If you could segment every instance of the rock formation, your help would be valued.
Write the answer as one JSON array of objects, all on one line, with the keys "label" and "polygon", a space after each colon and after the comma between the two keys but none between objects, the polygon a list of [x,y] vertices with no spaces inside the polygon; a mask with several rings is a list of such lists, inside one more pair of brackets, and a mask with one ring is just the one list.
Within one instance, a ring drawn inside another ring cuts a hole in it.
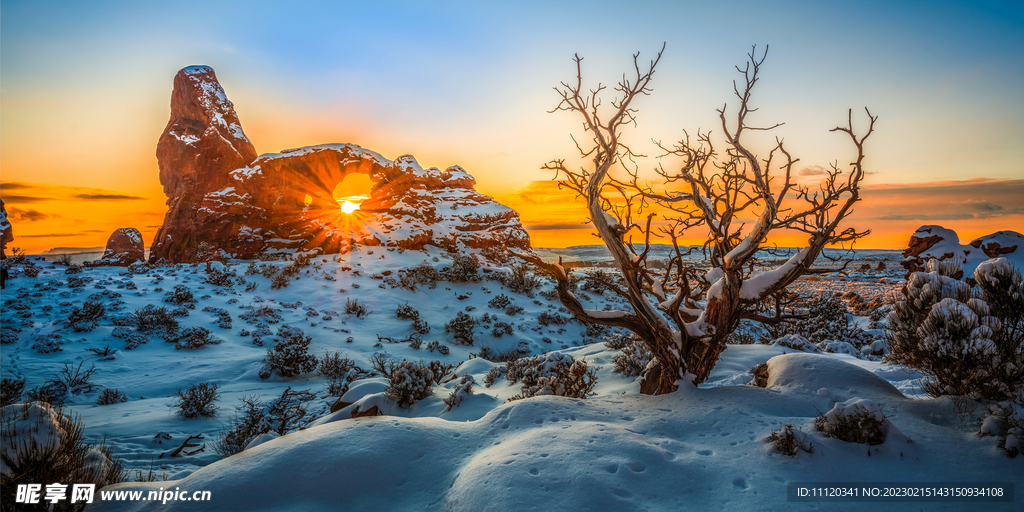
[{"label": "rock formation", "polygon": [[6,245],[14,240],[13,232],[13,228],[8,218],[4,202],[1,198],[0,201],[0,257],[6,258]]},{"label": "rock formation", "polygon": [[145,249],[141,233],[136,228],[119,228],[112,233],[107,241],[104,253],[101,259],[86,264],[89,266],[127,266],[133,263],[145,261]]},{"label": "rock formation", "polygon": [[[420,250],[429,245],[454,248],[530,249],[529,238],[513,210],[474,190],[475,179],[459,166],[423,169],[409,154],[392,160],[353,144],[330,144],[306,147],[258,156],[243,131],[232,106],[209,66],[196,66],[182,69],[175,78],[170,120],[157,146],[160,178],[169,201],[166,217],[151,246],[150,260],[165,258],[173,262],[195,262],[197,245],[204,240],[228,257],[251,258],[265,252],[281,251],[346,252],[354,245],[380,245]],[[343,213],[333,193],[336,186],[352,173],[366,174],[373,184],[369,196],[354,213]]]},{"label": "rock formation", "polygon": [[937,259],[941,261],[949,259],[956,259],[963,270],[966,277],[971,278],[978,264],[992,258],[1005,257],[1011,260],[1019,270],[1024,271],[1024,235],[1013,231],[1001,231],[980,237],[965,245],[960,244],[959,237],[955,231],[940,226],[928,225],[919,228],[911,237],[907,248],[903,253],[904,259],[901,263],[908,273],[923,270],[928,259]]}]

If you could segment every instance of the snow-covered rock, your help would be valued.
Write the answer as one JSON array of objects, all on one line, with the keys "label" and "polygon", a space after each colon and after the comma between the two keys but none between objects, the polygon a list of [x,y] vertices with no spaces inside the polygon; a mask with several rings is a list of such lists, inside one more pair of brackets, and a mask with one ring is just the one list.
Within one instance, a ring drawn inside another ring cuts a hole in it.
[{"label": "snow-covered rock", "polygon": [[[232,106],[209,66],[184,68],[175,79],[170,121],[159,141],[157,154],[169,209],[151,247],[151,260],[166,258],[173,262],[195,262],[197,245],[203,240],[232,257],[249,258],[268,251],[300,251],[327,254],[348,252],[355,245],[385,246],[419,250],[429,245],[462,249],[487,247],[530,249],[529,238],[515,211],[474,190],[475,179],[459,166],[425,169],[409,154],[392,160],[354,144],[323,144],[256,156],[256,150],[245,136]],[[345,213],[333,195],[335,187],[351,174],[366,174],[372,183],[371,189],[353,213]]]},{"label": "snow-covered rock", "polygon": [[9,221],[4,203],[4,201],[0,198],[0,254],[6,255],[6,245],[14,240],[12,224]]},{"label": "snow-covered rock", "polygon": [[911,237],[907,248],[903,253],[904,259],[900,264],[910,273],[923,270],[928,259],[945,260],[949,259],[957,262],[963,270],[963,277],[971,278],[979,264],[991,258],[1004,257],[1008,259],[1018,268],[1024,268],[1024,235],[1014,231],[1001,231],[980,237],[967,244],[961,244],[957,233],[950,229],[934,225],[927,225],[919,228]]},{"label": "snow-covered rock", "polygon": [[133,263],[145,261],[145,249],[141,233],[137,229],[128,227],[115,230],[110,236],[107,241],[104,253],[101,259],[88,263],[89,266],[127,266]]}]

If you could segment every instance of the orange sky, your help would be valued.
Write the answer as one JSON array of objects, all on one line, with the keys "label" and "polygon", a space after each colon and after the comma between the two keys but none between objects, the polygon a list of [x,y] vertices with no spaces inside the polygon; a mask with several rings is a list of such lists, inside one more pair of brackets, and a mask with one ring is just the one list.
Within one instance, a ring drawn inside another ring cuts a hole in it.
[{"label": "orange sky", "polygon": [[[1024,126],[1022,8],[1001,2],[836,2],[810,9],[798,0],[776,3],[745,0],[699,4],[665,2],[653,9],[621,10],[615,2],[431,3],[410,2],[316,3],[316,16],[288,6],[258,2],[243,9],[231,2],[181,0],[174,3],[52,3],[1,0],[0,17],[0,190],[14,225],[16,246],[34,253],[57,247],[100,247],[116,227],[136,227],[150,243],[165,211],[154,146],[167,121],[173,75],[183,66],[212,65],[237,111],[244,129],[259,153],[330,142],[353,142],[391,158],[412,153],[424,167],[460,165],[477,178],[477,188],[518,210],[537,247],[594,243],[588,229],[576,227],[586,218],[582,203],[550,190],[551,173],[539,168],[550,159],[574,157],[576,149],[569,134],[580,135],[578,120],[565,112],[548,114],[558,101],[552,87],[575,76],[572,54],[584,55],[584,80],[590,85],[615,83],[632,65],[631,54],[639,50],[643,61],[664,44],[668,47],[652,83],[654,92],[638,101],[638,124],[623,135],[635,151],[656,155],[652,139],[668,141],[699,128],[721,131],[714,108],[734,104],[732,81],[752,43],[772,45],[754,99],[753,125],[786,123],[776,131],[751,133],[751,145],[762,153],[779,136],[809,171],[851,157],[849,143],[827,130],[845,122],[847,109],[868,106],[880,119],[866,149],[868,177],[850,226],[873,231],[860,247],[902,247],[917,226],[934,223],[957,230],[965,240],[1001,229],[1024,231]],[[720,38],[721,20],[732,20],[738,11],[762,22],[746,27],[741,38]],[[235,20],[218,26],[194,22],[197,9],[208,19]],[[652,158],[639,162],[645,173],[660,162]]]}]

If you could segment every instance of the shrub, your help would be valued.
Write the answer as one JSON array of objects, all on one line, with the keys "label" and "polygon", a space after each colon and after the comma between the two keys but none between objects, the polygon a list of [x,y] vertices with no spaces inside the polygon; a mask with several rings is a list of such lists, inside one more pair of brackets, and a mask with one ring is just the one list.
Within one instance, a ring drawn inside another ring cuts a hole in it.
[{"label": "shrub", "polygon": [[315,398],[315,394],[311,393],[307,390],[293,390],[289,387],[277,398],[265,403],[255,396],[244,396],[240,398],[241,410],[234,416],[229,429],[221,434],[213,445],[213,450],[221,456],[225,457],[240,453],[257,436],[273,432],[278,435],[284,435],[300,428],[314,419],[307,417],[306,404]]},{"label": "shrub", "polygon": [[422,335],[430,333],[430,328],[429,323],[422,319],[418,318],[412,324],[413,330],[417,333]]},{"label": "shrub", "polygon": [[532,298],[534,290],[541,286],[541,280],[531,273],[529,268],[526,264],[511,265],[511,272],[500,274],[498,278],[500,282],[512,292],[526,295]]},{"label": "shrub", "polygon": [[134,324],[139,332],[160,332],[167,336],[171,336],[175,335],[179,327],[179,323],[169,310],[164,306],[157,307],[151,304],[147,304],[144,308],[137,310],[132,313]]},{"label": "shrub", "polygon": [[515,315],[523,312],[524,308],[520,306],[515,305],[511,305],[505,308],[505,313],[510,316],[514,316]]},{"label": "shrub", "polygon": [[510,385],[521,382],[521,393],[511,397],[509,401],[544,395],[553,395],[584,399],[595,394],[593,390],[597,380],[595,367],[589,367],[584,359],[576,360],[571,356],[558,352],[549,353],[520,359],[507,363],[506,377]]},{"label": "shrub", "polygon": [[428,351],[432,352],[436,350],[443,355],[449,355],[450,351],[449,347],[445,345],[441,345],[439,341],[433,341],[428,343],[427,347]]},{"label": "shrub", "polygon": [[474,255],[454,255],[450,266],[445,268],[441,273],[446,281],[455,283],[476,282],[480,281],[479,268],[479,263]]},{"label": "shrub", "polygon": [[67,396],[67,388],[61,383],[56,381],[50,380],[25,392],[25,397],[30,401],[34,401],[45,402],[54,406],[60,406],[65,403]]},{"label": "shrub", "polygon": [[96,405],[105,405],[125,402],[129,401],[127,395],[116,389],[106,388],[101,394],[96,401]]},{"label": "shrub", "polygon": [[768,436],[767,441],[773,444],[774,449],[778,452],[790,456],[796,456],[802,450],[808,453],[813,453],[813,444],[806,439],[806,435],[798,430],[794,432],[792,424],[788,424],[778,431],[774,431]]},{"label": "shrub", "polygon": [[238,316],[250,324],[255,324],[262,321],[272,325],[278,323],[283,320],[279,313],[279,311],[268,305],[263,305],[258,307],[248,306],[249,311]]},{"label": "shrub", "polygon": [[996,401],[1012,400],[1024,396],[1024,285],[1020,274],[1007,259],[1001,258],[980,263],[975,272],[976,288],[952,276],[961,272],[956,263],[929,261],[925,272],[915,272],[909,277],[905,290],[905,299],[897,302],[887,317],[886,337],[891,350],[884,360],[913,368],[925,375],[924,390],[935,396],[948,395]]},{"label": "shrub", "polygon": [[96,370],[95,363],[91,367],[83,371],[82,366],[85,361],[81,361],[76,368],[68,363],[64,363],[64,368],[56,374],[50,382],[57,383],[67,391],[73,394],[83,393],[92,391],[96,386],[89,381]]},{"label": "shrub", "polygon": [[[73,483],[91,483],[96,485],[96,490],[124,480],[126,473],[122,461],[112,455],[108,445],[92,445],[85,442],[81,418],[76,415],[65,416],[62,409],[36,402],[29,404],[14,405],[3,408],[0,418],[0,430],[5,443],[0,449],[0,458],[5,470],[0,476],[0,498],[5,505],[14,504],[17,487],[24,484]],[[85,507],[84,502],[57,501],[51,509],[40,505],[38,510],[79,511]]]},{"label": "shrub", "polygon": [[541,313],[538,317],[538,321],[542,326],[557,325],[565,325],[570,319],[556,314],[552,314],[546,311]]},{"label": "shrub", "polygon": [[630,337],[631,342],[618,354],[613,357],[614,368],[614,372],[622,374],[629,377],[636,377],[641,375],[649,363],[653,359],[653,355],[645,343],[637,337]]},{"label": "shrub", "polygon": [[496,322],[492,331],[492,335],[497,338],[500,338],[503,334],[512,335],[514,331],[511,324],[504,322]]},{"label": "shrub", "polygon": [[814,426],[826,436],[848,442],[872,445],[882,444],[886,440],[887,430],[886,419],[881,411],[881,407],[870,400],[857,398],[852,398],[844,403],[836,403],[831,410],[826,413],[819,413],[814,422]]},{"label": "shrub", "polygon": [[58,333],[55,332],[50,334],[40,335],[36,337],[31,348],[35,350],[37,353],[44,354],[52,353],[62,351],[63,337]]},{"label": "shrub", "polygon": [[12,404],[18,403],[21,399],[22,394],[24,390],[25,384],[25,380],[16,380],[6,377],[4,377],[0,383],[0,407],[5,407]]},{"label": "shrub", "polygon": [[306,336],[301,329],[285,325],[281,327],[278,333],[279,338],[273,347],[268,349],[263,366],[259,372],[259,378],[264,379],[269,378],[275,369],[283,377],[289,377],[314,371],[317,367],[318,361],[316,357],[308,353],[309,345],[312,340],[311,336]]},{"label": "shrub", "polygon": [[229,268],[222,270],[211,267],[207,271],[203,282],[214,286],[227,287],[232,286],[234,283],[233,279],[237,276],[235,272]]},{"label": "shrub", "polygon": [[396,317],[400,319],[409,320],[418,320],[420,316],[418,311],[407,303],[397,307],[396,312]]},{"label": "shrub", "polygon": [[1011,402],[1002,402],[989,405],[989,411],[984,418],[979,419],[979,436],[996,436],[998,440],[997,446],[1012,458],[1024,451],[1024,406]]},{"label": "shrub", "polygon": [[437,282],[441,280],[441,274],[431,265],[424,260],[422,263],[410,269],[404,269],[399,271],[398,278],[399,285],[403,288],[411,290],[415,290],[418,285],[427,285],[431,289],[436,288]]},{"label": "shrub", "polygon": [[507,366],[501,365],[503,366],[495,366],[491,368],[487,372],[484,377],[484,383],[485,387],[491,387],[495,382],[499,378],[504,375],[507,370]]},{"label": "shrub", "polygon": [[291,280],[289,276],[283,272],[275,276],[274,276],[271,282],[271,289],[276,290],[283,288],[285,288],[289,285]]},{"label": "shrub", "polygon": [[472,345],[474,335],[473,331],[477,322],[474,318],[460,311],[456,313],[456,317],[445,324],[445,334],[452,334],[455,341],[464,345]]},{"label": "shrub", "polygon": [[354,315],[358,318],[362,318],[368,314],[365,303],[361,303],[356,299],[347,299],[344,310],[346,314]]},{"label": "shrub", "polygon": [[389,384],[384,393],[386,397],[395,402],[401,407],[408,407],[420,400],[430,395],[434,378],[434,374],[428,365],[405,360],[398,364],[388,375]]},{"label": "shrub", "polygon": [[100,319],[106,315],[106,308],[100,301],[87,300],[81,307],[73,308],[69,313],[64,325],[69,327],[75,332],[88,332],[94,330],[97,326]]},{"label": "shrub", "polygon": [[474,378],[468,374],[462,376],[460,381],[454,387],[448,398],[443,400],[446,405],[446,412],[459,405],[466,395],[472,394],[472,387],[475,382]]},{"label": "shrub", "polygon": [[194,384],[185,389],[179,388],[173,396],[173,402],[168,407],[178,408],[178,414],[187,419],[193,419],[199,417],[213,417],[218,409],[214,404],[220,397],[218,391],[219,386],[214,383],[204,382],[199,384]]},{"label": "shrub", "polygon": [[197,301],[188,287],[183,285],[176,285],[172,292],[166,292],[163,301],[179,306],[183,306],[189,309],[194,309],[195,305]]},{"label": "shrub", "polygon": [[821,351],[818,346],[812,343],[802,336],[798,334],[787,334],[773,341],[772,344],[796,350],[814,353],[820,353]]},{"label": "shrub", "polygon": [[19,334],[21,331],[21,329],[11,326],[5,325],[0,329],[0,344],[11,344],[16,343],[19,339]]},{"label": "shrub", "polygon": [[175,350],[186,349],[191,350],[200,348],[209,345],[221,344],[221,340],[214,338],[210,336],[211,332],[207,328],[196,326],[192,326],[184,329],[175,342]]},{"label": "shrub", "polygon": [[328,396],[339,397],[345,393],[351,383],[359,378],[360,374],[364,372],[356,365],[354,360],[343,356],[341,352],[326,352],[324,356],[320,358],[317,370],[322,375],[327,378],[328,384]]},{"label": "shrub", "polygon": [[495,309],[504,309],[510,306],[512,303],[511,299],[507,296],[503,294],[499,294],[491,299],[488,303],[488,307]]},{"label": "shrub", "polygon": [[125,350],[132,350],[149,341],[148,337],[139,333],[131,331],[128,327],[115,327],[110,334],[116,338],[125,340]]}]

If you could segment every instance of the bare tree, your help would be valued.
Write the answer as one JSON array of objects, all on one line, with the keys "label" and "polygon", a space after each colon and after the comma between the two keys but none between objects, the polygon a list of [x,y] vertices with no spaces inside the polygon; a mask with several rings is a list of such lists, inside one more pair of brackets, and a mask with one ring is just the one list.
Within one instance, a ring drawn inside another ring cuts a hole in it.
[{"label": "bare tree", "polygon": [[[621,141],[623,128],[636,124],[634,100],[651,93],[650,83],[665,46],[647,66],[641,66],[638,53],[633,56],[635,70],[619,82],[609,109],[602,106],[603,84],[584,92],[581,58],[576,54],[577,80],[555,88],[562,100],[555,109],[578,114],[590,139],[585,145],[573,138],[582,156],[592,162],[586,167],[571,171],[563,160],[550,161],[544,168],[556,171],[556,179],[585,200],[590,218],[621,272],[622,281],[602,280],[603,284],[628,301],[631,311],[587,311],[571,291],[565,267],[525,255],[518,255],[549,271],[555,277],[560,301],[579,321],[628,329],[641,337],[655,356],[640,387],[643,393],[658,394],[675,391],[678,380],[688,379],[698,384],[706,379],[725,347],[725,339],[743,319],[770,324],[796,318],[777,306],[767,316],[763,303],[778,298],[785,287],[804,274],[826,272],[821,269],[810,269],[826,245],[849,244],[869,233],[838,226],[859,199],[859,187],[863,177],[864,142],[872,132],[876,119],[865,108],[870,123],[864,136],[854,134],[851,110],[847,126],[830,130],[847,134],[856,149],[856,157],[845,174],[834,162],[816,191],[796,183],[793,178],[795,160],[778,137],[765,158],[759,158],[747,147],[746,132],[769,130],[781,125],[754,127],[747,124],[753,89],[768,49],[758,58],[754,47],[744,68],[736,67],[744,79],[733,87],[740,104],[736,112],[718,108],[725,144],[725,153],[717,153],[710,132],[699,132],[693,141],[685,131],[683,139],[669,147],[654,142],[667,156],[682,160],[677,169],[657,168],[658,182],[655,186],[640,179],[633,151]],[[787,231],[805,232],[809,238],[805,247],[776,269],[755,273],[754,260],[771,232]],[[709,252],[711,270],[704,273],[686,261],[691,248],[685,250],[678,245],[683,232],[698,227],[706,232],[705,250]],[[670,239],[675,251],[664,271],[647,266],[652,235]],[[644,240],[639,253],[632,242],[634,230]],[[743,218],[757,218],[749,228]],[[655,224],[658,211],[665,217]]]}]

